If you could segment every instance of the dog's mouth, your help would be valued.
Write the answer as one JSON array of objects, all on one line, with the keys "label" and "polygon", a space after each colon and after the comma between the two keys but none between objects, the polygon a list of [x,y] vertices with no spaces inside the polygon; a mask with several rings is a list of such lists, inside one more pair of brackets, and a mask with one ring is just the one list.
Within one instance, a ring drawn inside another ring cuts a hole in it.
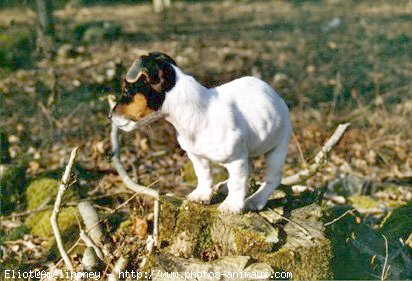
[{"label": "dog's mouth", "polygon": [[134,121],[130,119],[128,119],[118,114],[114,113],[112,117],[112,122],[122,130],[128,132],[139,128],[143,126],[148,125],[162,118],[163,116],[164,115],[159,112],[155,112],[137,121]]}]

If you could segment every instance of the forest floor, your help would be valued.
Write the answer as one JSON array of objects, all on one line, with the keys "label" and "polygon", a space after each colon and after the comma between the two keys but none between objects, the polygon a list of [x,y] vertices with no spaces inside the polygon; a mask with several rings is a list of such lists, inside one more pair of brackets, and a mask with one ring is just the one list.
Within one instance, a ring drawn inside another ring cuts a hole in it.
[{"label": "forest floor", "polygon": [[[5,8],[0,11],[0,58],[3,62],[0,68],[0,127],[8,136],[12,162],[27,165],[27,181],[44,176],[59,178],[72,147],[79,146],[77,166],[80,198],[112,194],[111,200],[99,201],[103,212],[113,209],[129,197],[111,166],[107,94],[118,94],[121,77],[136,57],[152,50],[168,53],[183,70],[208,86],[214,86],[245,75],[254,75],[271,84],[289,105],[294,130],[284,171],[287,176],[305,168],[339,123],[351,122],[351,126],[323,169],[306,184],[311,187],[326,189],[344,197],[348,205],[355,206],[359,197],[366,197],[390,209],[409,203],[412,196],[412,137],[412,37],[410,32],[412,20],[412,5],[410,1],[361,1],[326,0],[322,1],[222,1],[176,2],[171,10],[162,14],[154,14],[149,3],[82,6],[61,8],[55,11],[56,37],[56,56],[53,62],[41,58],[35,51],[36,16],[31,8]],[[187,195],[196,183],[188,158],[176,142],[174,129],[164,120],[142,130],[122,135],[122,161],[134,179],[146,185],[158,180],[154,187],[162,191],[182,195]],[[148,218],[147,199],[140,199],[131,203],[127,210]],[[24,222],[25,216],[11,219],[8,215],[2,228],[4,234]],[[262,181],[264,166],[263,157],[254,161],[253,179]],[[52,107],[46,105],[54,83],[50,68],[55,70],[57,99]],[[372,219],[365,218],[371,228],[377,229],[385,215]],[[217,180],[226,173],[216,166],[213,171]],[[25,208],[24,197],[14,213],[22,212]],[[33,265],[33,260],[22,257],[21,264]],[[45,260],[37,256],[38,264],[45,266]]]}]

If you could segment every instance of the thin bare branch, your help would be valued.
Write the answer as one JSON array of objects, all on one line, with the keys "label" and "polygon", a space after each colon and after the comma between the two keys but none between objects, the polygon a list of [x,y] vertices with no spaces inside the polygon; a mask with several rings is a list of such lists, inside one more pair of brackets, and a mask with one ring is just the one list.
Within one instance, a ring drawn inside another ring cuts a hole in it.
[{"label": "thin bare branch", "polygon": [[[123,167],[120,160],[120,146],[119,142],[118,133],[119,128],[112,122],[111,135],[112,152],[113,154],[112,158],[112,162],[121,179],[127,187],[137,193],[150,196],[154,198],[154,222],[153,237],[155,241],[155,245],[157,245],[158,232],[159,222],[159,213],[160,209],[159,196],[159,192],[149,187],[143,186],[136,183],[129,177],[126,171]],[[114,102],[110,95],[108,99],[110,107],[113,108]]]},{"label": "thin bare branch", "polygon": [[69,160],[62,178],[61,183],[58,188],[58,192],[56,198],[53,211],[51,216],[50,221],[59,251],[64,261],[66,266],[69,270],[74,271],[73,265],[64,247],[61,236],[60,231],[58,224],[58,215],[60,211],[60,207],[63,195],[69,184],[70,174],[73,167],[75,158],[77,154],[77,146],[72,151]]},{"label": "thin bare branch", "polygon": [[384,237],[385,245],[385,258],[383,267],[381,277],[381,281],[386,280],[389,268],[387,268],[388,256],[388,242],[386,236],[382,234],[383,239]]},{"label": "thin bare branch", "polygon": [[350,123],[340,124],[337,128],[333,134],[327,141],[322,148],[314,158],[314,163],[308,167],[293,175],[283,178],[281,184],[289,186],[297,184],[302,182],[308,179],[317,173],[321,167],[326,161],[330,152],[339,141],[342,137],[348,127]]},{"label": "thin bare branch", "polygon": [[356,209],[351,209],[349,210],[348,210],[338,217],[329,222],[325,223],[324,226],[327,226],[332,224],[338,221],[344,217],[348,214],[352,214],[355,210],[356,212]]}]

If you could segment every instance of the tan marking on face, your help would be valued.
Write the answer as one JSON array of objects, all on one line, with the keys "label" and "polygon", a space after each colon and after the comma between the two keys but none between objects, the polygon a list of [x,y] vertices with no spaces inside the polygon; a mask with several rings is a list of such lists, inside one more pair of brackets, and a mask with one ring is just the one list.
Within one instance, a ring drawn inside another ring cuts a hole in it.
[{"label": "tan marking on face", "polygon": [[154,112],[154,110],[149,108],[145,96],[142,94],[138,94],[138,93],[133,96],[132,101],[128,104],[119,104],[116,108],[117,113],[121,114],[125,117],[134,121],[138,121],[140,119],[145,117]]}]

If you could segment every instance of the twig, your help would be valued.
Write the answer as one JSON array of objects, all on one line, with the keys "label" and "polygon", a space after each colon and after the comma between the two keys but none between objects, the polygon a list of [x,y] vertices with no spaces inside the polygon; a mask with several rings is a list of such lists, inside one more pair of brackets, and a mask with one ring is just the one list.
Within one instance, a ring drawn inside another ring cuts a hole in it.
[{"label": "twig", "polygon": [[70,174],[73,167],[75,158],[77,153],[77,146],[72,151],[67,165],[62,178],[61,183],[58,188],[58,194],[57,194],[52,214],[50,218],[50,221],[59,251],[64,261],[66,266],[69,270],[74,271],[73,265],[64,247],[61,236],[60,231],[58,224],[58,215],[60,211],[60,207],[63,195],[69,184]]},{"label": "twig", "polygon": [[350,123],[340,124],[337,128],[333,134],[327,141],[322,148],[314,158],[314,163],[309,166],[308,168],[304,169],[297,173],[293,175],[283,178],[281,184],[289,186],[300,183],[306,180],[316,174],[320,168],[326,161],[330,152],[339,141],[342,137],[348,127]]},{"label": "twig", "polygon": [[352,209],[348,210],[338,217],[329,222],[325,223],[324,226],[327,226],[332,224],[338,221],[347,215],[347,214],[352,213],[353,213],[353,211],[357,210],[355,209]]},{"label": "twig", "polygon": [[[159,192],[151,188],[140,185],[134,182],[128,175],[126,171],[123,167],[120,160],[120,146],[118,136],[118,132],[119,128],[112,122],[111,134],[112,154],[113,152],[112,162],[121,179],[127,187],[137,193],[146,195],[150,196],[154,198],[154,222],[153,237],[155,241],[155,245],[157,245],[158,237],[158,233],[159,211],[160,207],[159,200]],[[109,103],[112,108],[113,105],[113,100],[109,97]]]},{"label": "twig", "polygon": [[127,265],[128,261],[128,259],[123,256],[120,256],[120,257],[115,264],[111,273],[110,275],[109,273],[108,280],[111,281],[115,281],[119,280],[119,273],[123,271]]},{"label": "twig", "polygon": [[382,271],[381,278],[382,281],[386,279],[389,268],[387,268],[388,256],[388,242],[386,236],[382,234],[383,239],[384,237],[385,243],[385,258],[383,267]]},{"label": "twig", "polygon": [[307,167],[307,163],[304,157],[303,152],[301,148],[300,144],[297,139],[295,134],[292,131],[292,136],[296,144],[296,146],[298,150],[301,160],[305,167],[305,168]]},{"label": "twig", "polygon": [[81,230],[80,233],[80,237],[84,242],[87,246],[88,247],[92,247],[95,251],[96,255],[103,261],[104,259],[104,255],[102,251],[98,245],[91,239],[89,235],[84,232],[84,230]]},{"label": "twig", "polygon": [[304,227],[300,224],[284,216],[276,210],[274,209],[270,209],[274,212],[279,216],[290,223],[294,224],[295,225],[301,229],[307,236],[312,237],[313,237],[305,227]]},{"label": "twig", "polygon": [[120,177],[127,187],[137,193],[147,195],[155,198],[159,198],[159,193],[155,190],[142,185],[140,185],[132,181],[123,167],[120,161],[120,147],[118,137],[118,128],[113,122],[112,125],[111,136],[112,150],[113,154],[112,159],[113,164]]}]

